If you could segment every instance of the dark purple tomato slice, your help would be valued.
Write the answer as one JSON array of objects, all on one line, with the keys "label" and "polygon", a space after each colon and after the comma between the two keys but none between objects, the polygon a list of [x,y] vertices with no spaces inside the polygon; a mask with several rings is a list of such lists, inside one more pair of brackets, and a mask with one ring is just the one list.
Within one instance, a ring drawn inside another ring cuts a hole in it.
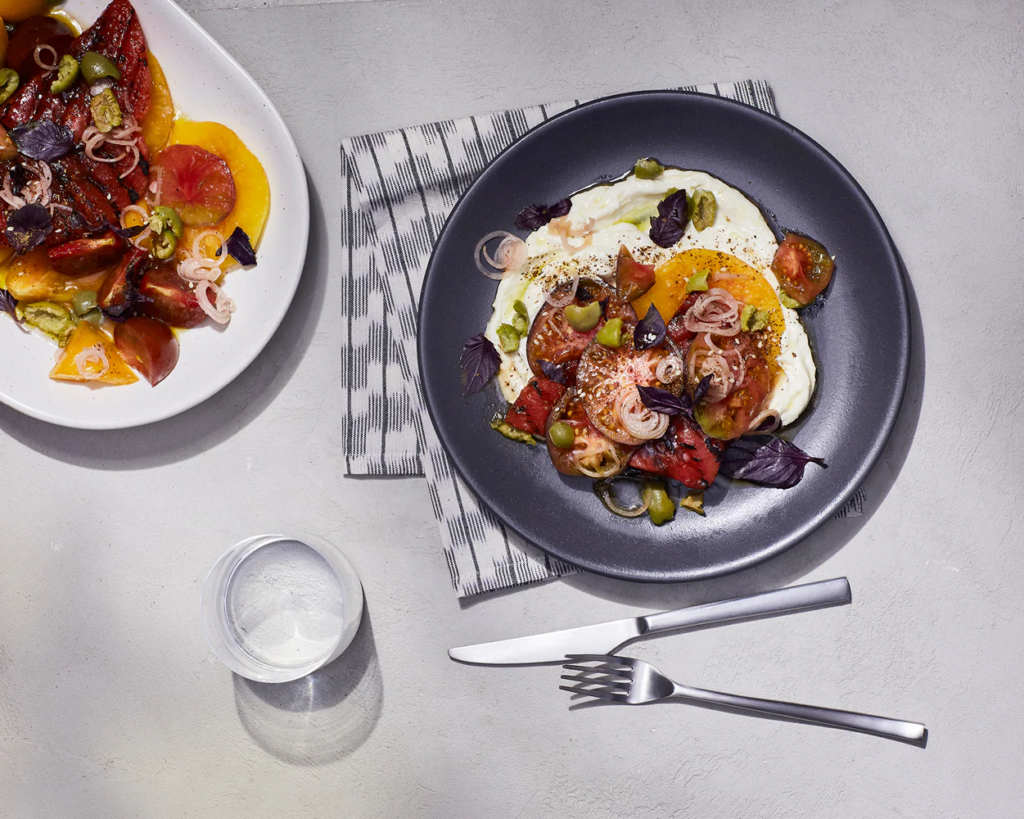
[{"label": "dark purple tomato slice", "polygon": [[717,474],[726,445],[721,441],[706,435],[697,423],[682,415],[672,417],[667,433],[662,438],[649,442],[634,452],[629,466],[649,473],[675,479],[691,489],[703,490],[713,482]]},{"label": "dark purple tomato slice", "polygon": [[14,33],[9,38],[4,66],[14,69],[20,76],[23,86],[32,75],[44,73],[44,69],[35,61],[35,49],[39,46],[47,45],[53,48],[56,53],[56,57],[45,49],[39,59],[48,64],[59,62],[60,57],[65,54],[74,38],[74,34],[62,23],[55,18],[44,16],[34,16],[16,25]]},{"label": "dark purple tomato slice", "polygon": [[628,248],[624,245],[620,245],[616,263],[616,291],[619,298],[626,302],[631,302],[645,294],[655,284],[655,266],[638,263],[632,256]]},{"label": "dark purple tomato slice", "polygon": [[[629,304],[617,299],[612,288],[600,282],[581,279],[573,303],[578,306],[585,306],[595,300],[603,302],[603,317],[592,330],[584,332],[576,331],[566,319],[564,307],[557,307],[546,303],[538,313],[530,329],[527,344],[527,357],[532,371],[539,376],[544,375],[539,361],[545,361],[562,366],[578,360],[583,351],[604,324],[604,317],[611,318],[618,317],[635,322],[635,314]],[[553,296],[558,297],[568,293],[572,283],[562,283],[553,292]]]},{"label": "dark purple tomato slice", "polygon": [[546,435],[552,424],[562,421],[573,428],[575,439],[572,448],[556,447],[547,435],[547,448],[553,464],[559,472],[569,475],[584,475],[594,478],[607,478],[618,474],[627,466],[633,447],[625,446],[610,440],[594,427],[583,407],[577,392],[571,388],[562,397],[549,415],[545,430]]},{"label": "dark purple tomato slice", "polygon": [[[642,445],[646,441],[633,435],[624,427],[619,410],[621,403],[631,397],[637,385],[652,386],[680,394],[685,384],[685,367],[682,357],[670,342],[641,352],[633,347],[633,325],[624,324],[622,330],[622,346],[615,348],[607,347],[594,340],[583,353],[577,375],[577,387],[588,416],[596,428],[613,441],[632,446]],[[663,374],[667,380],[660,379],[657,374],[658,368],[664,361]]]},{"label": "dark purple tomato slice", "polygon": [[139,292],[143,299],[138,309],[148,316],[162,321],[174,327],[185,328],[195,327],[206,319],[206,314],[200,306],[194,290],[189,288],[187,284],[178,274],[174,268],[168,265],[162,265],[146,272],[139,286]]},{"label": "dark purple tomato slice", "polygon": [[771,375],[766,359],[758,349],[752,335],[744,333],[731,338],[711,337],[710,342],[715,348],[710,348],[708,334],[698,335],[691,343],[688,358],[694,364],[694,374],[689,383],[691,393],[706,374],[712,375],[712,382],[704,400],[697,402],[694,416],[708,435],[723,440],[732,440],[747,432],[750,424],[761,411],[771,387]]},{"label": "dark purple tomato slice", "polygon": [[151,385],[155,386],[167,377],[176,365],[179,355],[179,344],[169,326],[158,320],[146,317],[134,317],[116,325],[114,332],[114,339],[118,350],[130,366],[144,376]]},{"label": "dark purple tomato slice", "polygon": [[543,378],[533,378],[522,390],[516,400],[506,413],[505,421],[516,429],[536,435],[545,435],[547,420],[555,404],[560,400],[566,389],[563,385]]},{"label": "dark purple tomato slice", "polygon": [[808,237],[792,232],[787,234],[775,255],[771,267],[785,293],[802,305],[807,305],[816,298],[818,294],[824,290],[830,281],[834,270],[834,262],[823,245]]},{"label": "dark purple tomato slice", "polygon": [[229,215],[235,205],[236,195],[234,180],[226,161],[199,146],[179,144],[169,146],[160,152],[153,164],[151,172],[156,174],[160,188],[160,204],[175,209],[185,225],[208,227],[219,223]]},{"label": "dark purple tomato slice", "polygon": [[47,253],[51,266],[60,273],[66,276],[81,276],[97,272],[118,262],[126,252],[126,242],[110,231],[97,238],[82,238],[49,247]]}]

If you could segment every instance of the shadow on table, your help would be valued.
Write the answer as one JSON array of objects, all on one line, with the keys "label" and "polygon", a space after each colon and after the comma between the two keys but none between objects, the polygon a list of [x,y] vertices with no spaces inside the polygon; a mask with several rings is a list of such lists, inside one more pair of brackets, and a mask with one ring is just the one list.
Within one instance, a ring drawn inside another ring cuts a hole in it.
[{"label": "shadow on table", "polygon": [[0,403],[0,428],[13,438],[47,456],[75,465],[108,470],[127,470],[165,465],[192,457],[226,440],[259,416],[290,379],[311,341],[324,300],[328,266],[328,237],[324,210],[313,180],[307,170],[306,175],[310,199],[310,236],[305,264],[295,297],[279,329],[254,361],[232,382],[205,402],[172,418],[145,426],[122,430],[98,431],[69,429],[32,418]]},{"label": "shadow on table", "polygon": [[[875,466],[862,485],[865,498],[862,516],[830,520],[798,544],[764,563],[736,573],[709,580],[675,584],[642,583],[611,578],[587,572],[563,577],[562,582],[596,596],[655,610],[666,610],[750,594],[792,584],[824,563],[855,537],[883,502],[899,475],[914,439],[920,415],[925,381],[925,348],[919,305],[911,282],[901,259],[900,263],[908,293],[911,338],[909,374],[904,400],[892,434]],[[514,593],[515,588],[462,600],[463,607],[468,607],[501,594]]]},{"label": "shadow on table", "polygon": [[259,746],[278,759],[296,765],[322,765],[351,754],[369,737],[381,714],[383,699],[382,680],[368,611],[364,609],[362,622],[353,642],[339,658],[327,666],[293,682],[277,684],[260,683],[233,675],[237,712],[244,728]]}]

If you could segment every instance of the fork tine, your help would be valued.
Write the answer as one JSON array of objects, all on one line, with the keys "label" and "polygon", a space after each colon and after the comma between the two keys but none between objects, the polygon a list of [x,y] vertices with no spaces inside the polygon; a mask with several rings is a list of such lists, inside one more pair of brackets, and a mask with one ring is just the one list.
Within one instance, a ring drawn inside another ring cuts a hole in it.
[{"label": "fork tine", "polygon": [[607,664],[621,665],[631,669],[632,664],[631,658],[619,657],[611,655],[587,654],[565,654],[566,658],[570,660],[584,662],[597,662]]},{"label": "fork tine", "polygon": [[580,686],[559,686],[559,689],[573,693],[610,701],[625,701],[625,691],[609,691],[601,689],[587,688]]},{"label": "fork tine", "polygon": [[572,664],[563,664],[562,668],[568,670],[595,673],[601,673],[628,678],[631,676],[631,671],[625,671],[608,670],[602,666],[588,666]]},{"label": "fork tine", "polygon": [[563,674],[560,678],[566,680],[586,684],[602,685],[615,688],[628,689],[632,682],[628,680],[618,680],[609,678],[605,676],[589,676],[581,674],[577,675],[571,675]]}]

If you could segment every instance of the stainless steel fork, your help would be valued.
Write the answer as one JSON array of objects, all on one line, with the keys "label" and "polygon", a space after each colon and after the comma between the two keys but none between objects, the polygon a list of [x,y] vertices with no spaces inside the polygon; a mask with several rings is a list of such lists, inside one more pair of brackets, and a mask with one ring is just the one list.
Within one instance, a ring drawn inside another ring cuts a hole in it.
[{"label": "stainless steel fork", "polygon": [[571,686],[561,685],[560,689],[605,700],[632,705],[644,704],[660,700],[674,699],[727,707],[739,710],[872,734],[883,737],[921,744],[926,743],[927,731],[923,724],[852,712],[734,695],[680,685],[644,661],[617,656],[579,654],[565,656],[572,662],[562,665],[565,670],[578,673],[561,677],[576,684]]}]

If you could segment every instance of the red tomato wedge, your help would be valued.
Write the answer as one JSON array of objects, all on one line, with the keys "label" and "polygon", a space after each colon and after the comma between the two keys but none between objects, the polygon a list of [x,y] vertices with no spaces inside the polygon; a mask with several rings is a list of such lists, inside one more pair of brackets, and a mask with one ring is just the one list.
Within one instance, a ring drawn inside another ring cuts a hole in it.
[{"label": "red tomato wedge", "polygon": [[655,266],[638,263],[625,245],[620,245],[616,263],[616,289],[618,296],[626,302],[630,302],[644,295],[655,284]]},{"label": "red tomato wedge", "polygon": [[607,438],[593,425],[583,407],[578,393],[570,388],[555,406],[549,416],[545,430],[545,436],[553,423],[561,421],[571,426],[575,434],[575,442],[571,448],[556,447],[547,436],[548,452],[554,466],[559,472],[569,475],[584,475],[594,478],[610,478],[626,468],[633,448],[619,444]]},{"label": "red tomato wedge", "polygon": [[697,423],[682,415],[673,416],[667,433],[660,439],[649,442],[634,452],[630,462],[630,467],[677,480],[689,488],[702,490],[708,487],[716,477],[725,448],[724,443],[706,435]]},{"label": "red tomato wedge", "polygon": [[546,423],[552,409],[566,391],[565,386],[549,380],[536,378],[530,380],[520,393],[515,402],[509,409],[504,420],[516,429],[536,435],[544,435],[546,431]]},{"label": "red tomato wedge", "polygon": [[[596,428],[613,441],[632,446],[642,445],[645,441],[630,434],[623,426],[617,405],[627,391],[633,391],[635,385],[652,386],[679,394],[684,387],[685,371],[682,358],[674,347],[667,345],[642,351],[635,350],[633,342],[633,326],[627,324],[622,327],[622,346],[615,348],[606,347],[595,340],[588,346],[581,359],[577,377],[577,386],[586,412]],[[660,362],[673,355],[677,361],[676,376],[666,383],[657,378],[656,371]]]},{"label": "red tomato wedge", "polygon": [[211,152],[194,145],[177,144],[166,147],[154,161],[151,172],[159,181],[160,204],[175,209],[185,224],[200,227],[208,227],[223,221],[233,210],[236,199],[234,179],[226,162]]},{"label": "red tomato wedge", "polygon": [[696,301],[699,293],[691,293],[682,304],[667,325],[667,334],[678,347],[685,350],[695,335],[696,334],[686,329],[684,322],[686,314]]},{"label": "red tomato wedge", "polygon": [[[703,430],[713,437],[724,440],[732,440],[747,432],[750,424],[761,411],[765,400],[771,388],[771,378],[767,361],[756,345],[756,336],[742,334],[731,338],[713,337],[711,341],[727,363],[732,375],[732,382],[725,396],[717,395],[714,386],[708,392],[708,397],[716,397],[714,401],[702,400],[695,406],[695,416]],[[714,358],[718,358],[720,354],[709,355],[708,334],[701,334],[692,341],[687,359],[694,361],[695,372],[690,384],[691,392],[706,374],[712,374],[714,379],[721,378],[706,366]]]},{"label": "red tomato wedge", "polygon": [[[539,376],[544,375],[539,362],[543,360],[560,366],[578,359],[584,350],[603,325],[605,317],[609,318],[618,317],[635,322],[636,316],[629,304],[617,299],[613,290],[605,284],[589,280],[580,280],[573,303],[578,306],[584,306],[595,300],[604,302],[604,316],[591,331],[580,332],[572,328],[565,316],[564,308],[545,304],[538,313],[530,329],[527,344],[527,357],[532,371]],[[563,283],[552,292],[557,297],[568,293],[571,283]]]},{"label": "red tomato wedge", "polygon": [[823,245],[808,237],[792,232],[787,234],[775,255],[771,267],[785,293],[802,305],[807,305],[817,297],[826,287],[830,281],[834,270],[834,262]]},{"label": "red tomato wedge", "polygon": [[152,386],[156,386],[169,375],[176,365],[179,355],[179,347],[177,339],[166,324],[155,319],[144,317],[133,317],[117,325],[114,332],[114,338],[117,349],[130,366],[141,374]]},{"label": "red tomato wedge", "polygon": [[139,293],[144,299],[138,308],[151,318],[158,319],[174,327],[187,328],[195,327],[206,319],[206,314],[200,306],[194,290],[189,289],[186,283],[171,266],[163,265],[145,272],[139,287]]}]

